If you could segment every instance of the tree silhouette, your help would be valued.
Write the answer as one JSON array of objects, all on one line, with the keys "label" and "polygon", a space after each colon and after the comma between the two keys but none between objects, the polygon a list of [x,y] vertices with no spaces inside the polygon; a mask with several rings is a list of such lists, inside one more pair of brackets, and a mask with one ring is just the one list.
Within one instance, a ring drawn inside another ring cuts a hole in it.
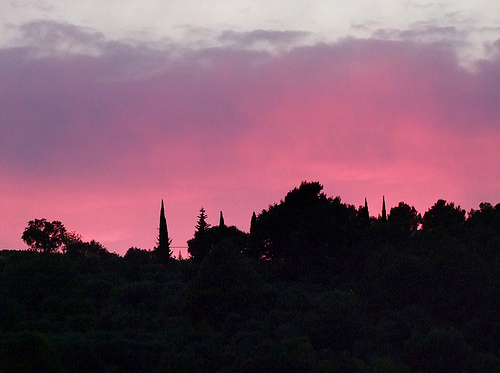
[{"label": "tree silhouette", "polygon": [[222,211],[220,211],[220,216],[219,227],[225,227],[224,219]]},{"label": "tree silhouette", "polygon": [[75,240],[71,240],[65,244],[63,250],[65,254],[71,257],[86,256],[94,256],[104,258],[112,255],[103,245],[93,239],[89,242],[84,242],[80,239]]},{"label": "tree silhouette", "polygon": [[252,232],[255,228],[256,223],[257,219],[256,213],[254,212],[253,211],[250,225],[250,234],[252,234]]},{"label": "tree silhouette", "polygon": [[172,252],[170,249],[170,245],[171,241],[168,236],[167,224],[165,215],[163,199],[161,205],[160,216],[159,231],[158,242],[157,246],[154,251],[155,256],[158,261],[163,264],[167,264],[171,260],[172,256]]},{"label": "tree silhouette", "polygon": [[246,252],[249,257],[257,259],[261,257],[261,253],[259,249],[259,244],[257,222],[257,217],[255,212],[253,212],[252,215],[250,226],[250,231],[248,248]]},{"label": "tree silhouette", "polygon": [[409,205],[403,202],[400,202],[397,207],[391,208],[390,213],[388,219],[389,227],[391,234],[396,235],[407,235],[416,230],[421,222],[421,216],[412,205],[411,208]]},{"label": "tree silhouette", "polygon": [[252,248],[251,255],[255,257],[264,257],[268,259],[292,261],[299,265],[314,261],[320,262],[332,255],[334,250],[339,247],[339,242],[345,239],[345,229],[352,213],[346,206],[340,203],[340,199],[330,199],[322,192],[323,186],[317,182],[303,182],[299,187],[290,191],[281,203],[270,206],[268,210],[265,210],[253,221],[250,240]]},{"label": "tree silhouette", "polygon": [[455,206],[453,202],[448,203],[444,200],[440,199],[423,215],[422,229],[428,231],[435,231],[446,232],[452,234],[457,234],[463,226],[465,221],[465,210],[461,209],[460,206]]},{"label": "tree silhouette", "polygon": [[207,239],[207,232],[211,225],[206,222],[207,216],[203,207],[201,207],[200,212],[196,226],[195,225],[196,230],[194,236],[194,238],[188,241],[188,252],[194,260],[200,260],[204,258],[210,250],[209,243]]},{"label": "tree silhouette", "polygon": [[61,246],[66,243],[68,236],[66,229],[60,221],[49,222],[45,218],[28,221],[28,226],[24,231],[22,235],[23,240],[32,250],[49,253],[57,251]]},{"label": "tree silhouette", "polygon": [[129,248],[124,256],[125,260],[134,264],[138,266],[141,265],[150,263],[152,258],[152,252],[150,251],[134,247],[130,247],[132,248]]},{"label": "tree silhouette", "polygon": [[200,212],[198,216],[198,221],[195,227],[196,229],[195,235],[197,234],[199,235],[204,233],[210,226],[211,225],[206,222],[207,217],[208,218],[203,207],[201,207]]},{"label": "tree silhouette", "polygon": [[382,221],[386,221],[387,220],[386,209],[385,200],[385,196],[383,196],[382,206],[382,210],[381,219]]},{"label": "tree silhouette", "polygon": [[367,200],[365,197],[364,206],[359,206],[358,213],[358,219],[359,223],[362,228],[367,228],[370,224],[370,219]]},{"label": "tree silhouette", "polygon": [[103,245],[96,241],[84,242],[79,234],[75,232],[68,232],[64,226],[60,221],[56,221],[50,222],[45,219],[36,219],[28,222],[28,226],[23,233],[22,238],[30,247],[31,250],[48,253],[58,251],[60,248],[64,254],[71,257],[86,256],[91,256],[106,257],[112,255]]},{"label": "tree silhouette", "polygon": [[188,241],[188,251],[194,260],[203,260],[214,248],[223,243],[230,246],[236,251],[240,252],[245,251],[248,247],[248,234],[239,230],[234,226],[226,226],[223,217],[222,212],[220,212],[220,221],[218,226],[211,227],[206,221],[207,217],[203,208],[201,208],[198,222],[196,226],[197,230],[195,232],[194,238]]},{"label": "tree silhouette", "polygon": [[467,233],[469,238],[469,242],[473,245],[475,250],[487,251],[494,255],[497,255],[500,244],[500,204],[498,204],[494,207],[489,203],[482,202],[479,206],[479,210],[470,209],[466,223]]},{"label": "tree silhouette", "polygon": [[480,227],[483,228],[487,228],[493,230],[500,231],[500,204],[498,204],[494,207],[489,203],[484,202],[479,204],[479,210],[471,209],[467,221],[468,225],[476,229]]}]

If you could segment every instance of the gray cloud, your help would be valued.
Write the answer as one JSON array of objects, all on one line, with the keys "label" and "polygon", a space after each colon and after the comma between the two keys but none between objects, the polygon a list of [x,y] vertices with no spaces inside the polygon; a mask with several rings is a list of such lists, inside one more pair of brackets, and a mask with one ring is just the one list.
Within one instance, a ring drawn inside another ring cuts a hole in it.
[{"label": "gray cloud", "polygon": [[283,46],[281,47],[289,46],[301,41],[311,35],[309,32],[297,31],[284,31],[262,30],[254,30],[246,32],[239,32],[230,30],[226,30],[219,36],[219,40],[225,42],[233,42],[239,46],[250,47],[258,43],[265,42],[275,46]]},{"label": "gray cloud", "polygon": [[446,27],[437,26],[431,23],[419,23],[414,25],[409,29],[402,30],[396,29],[378,29],[373,34],[374,37],[386,40],[396,40],[413,41],[425,43],[430,43],[443,42],[455,44],[463,42],[468,37],[468,32],[459,30],[454,26],[444,26]]},{"label": "gray cloud", "polygon": [[22,40],[25,45],[36,46],[39,51],[52,52],[58,50],[75,53],[93,54],[99,52],[105,41],[104,34],[73,25],[47,20],[34,21],[24,24],[19,27],[21,34]]}]

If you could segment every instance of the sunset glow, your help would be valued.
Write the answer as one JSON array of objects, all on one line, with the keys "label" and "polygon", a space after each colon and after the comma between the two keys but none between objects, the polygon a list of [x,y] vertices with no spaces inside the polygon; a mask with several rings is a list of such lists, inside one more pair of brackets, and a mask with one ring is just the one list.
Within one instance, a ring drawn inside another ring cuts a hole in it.
[{"label": "sunset glow", "polygon": [[[29,219],[61,220],[68,230],[79,232],[85,240],[96,239],[109,250],[123,255],[130,246],[152,250],[157,238],[160,203],[163,198],[172,246],[184,246],[193,235],[199,209],[203,205],[213,226],[218,223],[219,211],[223,211],[226,223],[248,232],[252,212],[267,208],[305,180],[321,182],[327,196],[340,196],[344,202],[360,206],[367,197],[371,216],[379,215],[384,194],[388,210],[403,200],[423,213],[439,199],[452,201],[469,211],[484,202],[500,203],[500,32],[487,2],[477,8],[477,18],[466,19],[467,7],[450,1],[445,12],[456,11],[455,18],[430,19],[430,14],[412,13],[416,19],[397,26],[392,19],[402,4],[385,9],[378,19],[352,18],[352,24],[338,30],[326,30],[326,23],[318,17],[316,30],[313,26],[318,9],[300,19],[291,9],[289,19],[278,19],[279,11],[267,8],[260,19],[257,8],[248,22],[227,2],[220,3],[229,18],[205,20],[182,13],[181,22],[166,14],[167,29],[145,29],[139,14],[125,24],[102,26],[105,13],[86,10],[96,23],[82,21],[73,9],[61,14],[62,4],[41,1],[22,17],[13,5],[0,5],[5,32],[0,47],[0,248],[26,248],[20,237]],[[137,15],[139,2],[127,1],[113,9]],[[188,31],[169,37],[169,30],[179,29],[181,23]],[[328,5],[334,25],[336,5]],[[479,24],[483,11],[487,24]]]}]

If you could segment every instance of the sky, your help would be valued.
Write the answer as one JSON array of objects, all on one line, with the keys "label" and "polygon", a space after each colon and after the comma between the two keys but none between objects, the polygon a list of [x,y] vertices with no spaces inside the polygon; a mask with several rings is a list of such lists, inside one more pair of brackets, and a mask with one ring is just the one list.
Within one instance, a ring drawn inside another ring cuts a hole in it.
[{"label": "sky", "polygon": [[200,208],[205,207],[209,224],[218,225],[219,211],[223,211],[226,224],[248,232],[252,213],[267,209],[304,181],[320,181],[326,194],[358,207],[367,198],[371,216],[378,216],[384,195],[388,210],[403,200],[423,214],[440,198],[452,202],[469,211],[483,202],[500,203],[500,2],[451,0],[429,1],[375,0],[328,1],[270,0],[263,1],[195,0],[84,0],[18,1],[0,3],[0,248],[27,248],[20,237],[29,220],[42,218],[61,221],[68,230],[102,243],[108,250],[123,255],[131,246],[152,250],[157,240],[160,208],[163,198],[172,247],[184,247],[193,236]]}]

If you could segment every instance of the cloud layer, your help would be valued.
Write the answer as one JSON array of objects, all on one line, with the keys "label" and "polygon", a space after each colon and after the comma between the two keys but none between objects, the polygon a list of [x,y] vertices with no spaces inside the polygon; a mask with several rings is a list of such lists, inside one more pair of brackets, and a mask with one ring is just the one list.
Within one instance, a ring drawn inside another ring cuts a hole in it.
[{"label": "cloud layer", "polygon": [[[225,212],[226,222],[247,231],[252,211],[266,208],[303,180],[320,180],[328,195],[340,195],[346,203],[361,204],[365,196],[374,203],[371,213],[376,216],[383,193],[389,206],[404,200],[423,212],[439,198],[451,199],[469,209],[484,201],[497,203],[500,190],[500,149],[500,61],[497,44],[491,47],[490,59],[476,63],[473,69],[461,67],[453,42],[415,42],[414,34],[407,40],[347,39],[328,44],[300,45],[307,33],[258,31],[244,33],[224,32],[218,37],[223,46],[207,48],[188,48],[173,44],[156,46],[130,41],[109,41],[101,34],[66,24],[36,22],[23,26],[25,46],[0,50],[0,244],[6,247],[23,247],[20,237],[27,220],[43,217],[62,220],[69,229],[82,233],[86,239],[95,238],[113,251],[124,253],[129,246],[152,248],[155,242],[160,199],[165,199],[168,224],[175,245],[182,246],[192,235],[198,210],[203,205],[216,224],[219,209]],[[452,30],[444,29],[432,32],[453,34]]]}]

